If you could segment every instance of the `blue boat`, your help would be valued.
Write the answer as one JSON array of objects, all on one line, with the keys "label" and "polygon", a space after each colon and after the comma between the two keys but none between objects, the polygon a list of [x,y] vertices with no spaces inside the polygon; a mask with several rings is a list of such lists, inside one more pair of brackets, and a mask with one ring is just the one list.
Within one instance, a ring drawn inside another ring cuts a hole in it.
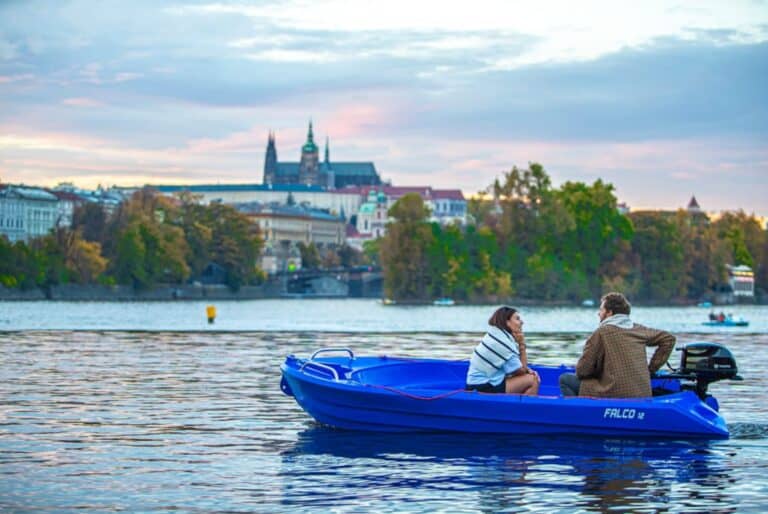
[{"label": "blue boat", "polygon": [[749,321],[739,318],[737,319],[726,319],[723,321],[712,320],[701,323],[706,326],[713,326],[736,327],[744,327],[749,325]]},{"label": "blue boat", "polygon": [[[328,348],[319,350],[306,360],[290,354],[282,365],[281,389],[296,400],[301,407],[319,423],[342,429],[389,432],[425,431],[512,434],[554,434],[721,439],[730,436],[725,421],[719,413],[717,400],[706,392],[709,383],[724,379],[739,379],[735,361],[726,347],[711,343],[691,343],[684,348],[680,367],[676,372],[657,376],[652,380],[653,398],[619,399],[564,397],[559,394],[558,377],[574,369],[564,366],[531,366],[542,378],[539,396],[482,393],[464,390],[468,362],[418,358],[382,356],[356,356],[350,349]],[[336,352],[344,355],[327,355]]]}]

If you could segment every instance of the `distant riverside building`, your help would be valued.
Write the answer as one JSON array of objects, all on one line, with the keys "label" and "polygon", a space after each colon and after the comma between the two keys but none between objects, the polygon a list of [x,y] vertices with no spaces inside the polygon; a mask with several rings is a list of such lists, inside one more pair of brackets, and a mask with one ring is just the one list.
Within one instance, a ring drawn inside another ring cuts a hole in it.
[{"label": "distant riverside building", "polygon": [[75,205],[86,202],[99,204],[106,213],[110,214],[116,211],[119,205],[129,197],[133,193],[141,188],[136,187],[132,188],[125,188],[114,186],[107,189],[100,186],[95,190],[87,190],[75,187],[72,183],[66,182],[62,182],[52,189],[51,192],[65,202],[70,201]]},{"label": "distant riverside building", "polygon": [[702,213],[701,207],[700,207],[694,195],[694,196],[692,196],[689,202],[686,210],[687,210],[689,214],[698,214]]},{"label": "distant riverside building", "polygon": [[754,275],[753,271],[749,266],[743,265],[732,266],[730,265],[726,265],[728,273],[728,281],[735,297],[754,297]]},{"label": "distant riverside building", "polygon": [[72,224],[75,207],[85,202],[83,198],[71,192],[53,189],[49,191],[58,199],[57,218],[57,225],[64,227],[70,227]]},{"label": "distant riverside building", "polygon": [[[59,213],[59,199],[54,195],[40,188],[10,185],[2,185],[0,189],[0,235],[6,236],[10,242],[26,242],[34,238],[46,235],[57,226],[69,226],[66,219],[62,219]],[[68,219],[71,224],[71,212]]]},{"label": "distant riverside building", "polygon": [[319,248],[327,247],[332,248],[343,245],[346,240],[346,222],[342,217],[318,210],[296,205],[291,206],[274,204],[267,205],[255,203],[236,204],[236,208],[258,224],[263,235],[265,244],[260,267],[268,273],[275,273],[279,271],[291,271],[302,267],[298,244],[313,244]]},{"label": "distant riverside building", "polygon": [[429,186],[394,186],[384,185],[379,187],[367,186],[357,188],[361,197],[368,199],[371,191],[384,194],[386,198],[386,208],[388,209],[403,196],[409,193],[416,193],[421,197],[426,207],[431,210],[431,220],[443,224],[458,223],[462,225],[466,223],[467,215],[467,202],[461,190],[455,189],[436,189]]},{"label": "distant riverside building", "polygon": [[348,188],[330,191],[316,185],[310,186],[295,184],[197,184],[193,185],[157,185],[152,187],[165,195],[171,195],[186,191],[199,197],[201,203],[206,204],[213,202],[220,202],[226,204],[255,203],[268,204],[289,204],[289,196],[296,205],[308,205],[314,208],[327,210],[332,213],[343,216],[348,220],[357,212],[364,199],[357,188]]},{"label": "distant riverside building", "polygon": [[617,209],[620,214],[625,215],[629,214],[630,210],[629,205],[625,202],[621,202],[617,204]]},{"label": "distant riverside building", "polygon": [[306,142],[301,149],[300,162],[282,162],[278,161],[275,137],[274,133],[269,133],[264,165],[263,184],[272,185],[298,184],[308,186],[318,186],[328,190],[339,189],[347,186],[380,185],[382,182],[372,162],[331,162],[328,138],[326,142],[323,162],[319,161],[319,150],[314,141],[313,127],[310,121]]},{"label": "distant riverside building", "polygon": [[366,202],[362,204],[358,212],[356,222],[357,237],[364,239],[369,238],[373,239],[384,236],[388,217],[387,197],[383,191],[381,192],[371,189],[368,194]]}]

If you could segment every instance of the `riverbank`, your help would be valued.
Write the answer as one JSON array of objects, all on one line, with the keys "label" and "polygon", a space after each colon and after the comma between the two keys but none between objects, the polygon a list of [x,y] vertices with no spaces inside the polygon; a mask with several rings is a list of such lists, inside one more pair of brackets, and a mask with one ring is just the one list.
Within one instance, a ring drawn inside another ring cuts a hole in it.
[{"label": "riverbank", "polygon": [[[317,288],[317,293],[286,293],[280,282],[272,281],[258,286],[243,286],[236,292],[221,284],[205,285],[159,286],[151,289],[138,291],[129,286],[76,285],[72,284],[53,286],[47,289],[37,288],[29,290],[10,289],[0,286],[0,301],[42,301],[85,302],[144,302],[284,299],[339,298],[379,298],[380,295],[365,296],[350,294],[349,289]],[[574,301],[565,300],[547,300],[524,298],[509,298],[503,299],[492,297],[484,299],[475,298],[470,301],[456,301],[456,305],[493,305],[506,304],[518,306],[567,307],[575,307]],[[678,299],[669,301],[634,301],[632,304],[653,307],[682,307],[698,305],[696,301],[688,299]],[[713,303],[711,309],[719,309],[742,305],[766,305],[768,298],[753,298],[733,303]],[[420,306],[433,305],[431,300],[424,301],[400,301],[392,305],[407,306]]]},{"label": "riverbank", "polygon": [[165,286],[157,287],[147,290],[136,290],[129,286],[122,286],[80,285],[72,284],[53,286],[47,289],[38,288],[27,290],[11,289],[0,287],[0,301],[38,301],[43,300],[80,302],[78,301],[123,302],[137,301],[142,302],[150,301],[187,300],[249,300],[271,298],[279,298],[281,294],[279,284],[268,283],[260,286],[243,286],[237,291],[233,291],[225,285],[199,285]]}]

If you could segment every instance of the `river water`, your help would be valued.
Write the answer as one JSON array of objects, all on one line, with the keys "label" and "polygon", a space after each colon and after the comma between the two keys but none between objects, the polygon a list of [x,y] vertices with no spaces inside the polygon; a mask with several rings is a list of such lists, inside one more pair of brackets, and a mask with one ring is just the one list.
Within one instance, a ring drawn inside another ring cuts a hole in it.
[{"label": "river water", "polygon": [[[732,432],[727,441],[688,441],[421,434],[373,434],[333,430],[315,424],[279,387],[279,365],[288,353],[305,356],[324,346],[352,347],[356,354],[390,354],[458,359],[468,357],[494,307],[385,307],[372,300],[218,302],[216,322],[207,324],[204,303],[96,303],[0,302],[0,512],[434,512],[603,512],[608,510],[646,512],[765,512],[768,508],[768,378],[768,307],[733,307],[734,315],[750,319],[750,327],[725,329],[701,326],[709,311],[695,308],[637,308],[632,312],[636,321],[676,332],[678,344],[706,340],[726,344],[735,354],[744,382],[719,382],[710,387]],[[522,308],[531,360],[543,364],[573,363],[579,356],[585,335],[596,326],[595,309]]]}]

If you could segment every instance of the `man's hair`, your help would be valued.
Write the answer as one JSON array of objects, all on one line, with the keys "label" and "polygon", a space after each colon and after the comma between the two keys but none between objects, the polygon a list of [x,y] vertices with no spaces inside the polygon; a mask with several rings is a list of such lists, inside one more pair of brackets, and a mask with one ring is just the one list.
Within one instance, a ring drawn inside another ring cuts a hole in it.
[{"label": "man's hair", "polygon": [[623,294],[616,292],[611,292],[606,294],[601,298],[601,302],[604,302],[604,307],[606,311],[610,311],[614,314],[624,314],[629,315],[631,310],[631,305]]},{"label": "man's hair", "polygon": [[517,311],[517,309],[506,306],[498,308],[490,318],[488,322],[489,325],[494,326],[504,331],[509,331],[509,328],[506,323]]}]

